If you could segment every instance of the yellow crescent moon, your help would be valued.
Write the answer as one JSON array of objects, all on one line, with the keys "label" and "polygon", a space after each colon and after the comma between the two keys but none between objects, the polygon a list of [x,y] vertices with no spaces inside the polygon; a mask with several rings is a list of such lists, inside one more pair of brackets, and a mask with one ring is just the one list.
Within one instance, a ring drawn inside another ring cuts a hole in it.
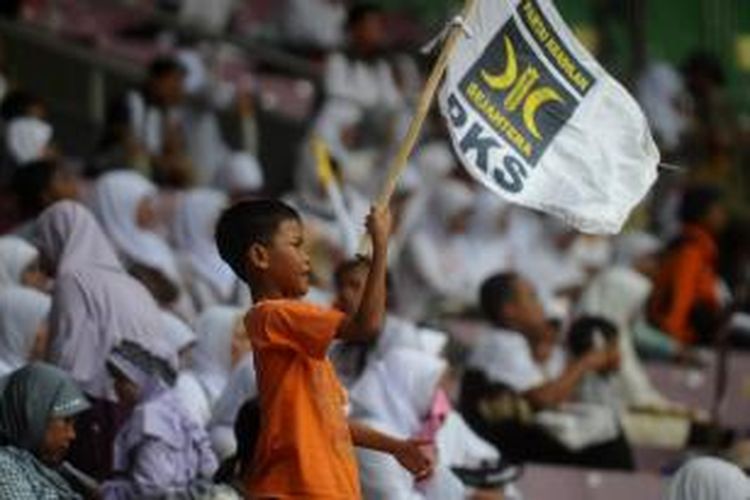
[{"label": "yellow crescent moon", "polygon": [[506,55],[506,64],[505,69],[502,74],[497,75],[493,75],[485,70],[481,70],[481,75],[484,80],[492,89],[497,90],[509,88],[516,81],[518,70],[516,56],[514,48],[507,36],[504,36],[505,49]]},{"label": "yellow crescent moon", "polygon": [[536,139],[542,139],[536,123],[536,114],[541,106],[548,102],[563,102],[562,97],[553,89],[549,87],[543,87],[530,93],[525,100],[523,107],[523,120],[526,127]]}]

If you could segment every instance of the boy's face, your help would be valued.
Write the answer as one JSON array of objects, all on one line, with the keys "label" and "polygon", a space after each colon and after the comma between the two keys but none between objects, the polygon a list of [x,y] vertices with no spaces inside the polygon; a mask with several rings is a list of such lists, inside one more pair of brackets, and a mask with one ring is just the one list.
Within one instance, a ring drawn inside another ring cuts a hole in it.
[{"label": "boy's face", "polygon": [[251,265],[264,275],[264,280],[272,284],[284,298],[298,298],[307,294],[309,287],[311,267],[309,257],[304,247],[304,231],[300,220],[288,219],[280,223],[269,245],[255,245],[251,252]]},{"label": "boy's face", "polygon": [[341,277],[341,281],[338,287],[335,303],[335,307],[345,313],[350,314],[356,311],[360,303],[366,282],[368,270],[366,265],[363,264],[351,269]]}]

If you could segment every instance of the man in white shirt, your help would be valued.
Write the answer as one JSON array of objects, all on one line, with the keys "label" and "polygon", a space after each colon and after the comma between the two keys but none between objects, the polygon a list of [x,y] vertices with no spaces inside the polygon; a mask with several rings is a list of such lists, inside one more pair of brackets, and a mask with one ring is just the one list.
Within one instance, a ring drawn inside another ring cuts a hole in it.
[{"label": "man in white shirt", "polygon": [[462,406],[466,419],[483,437],[501,448],[509,461],[526,461],[578,465],[603,468],[624,469],[632,468],[632,458],[628,447],[622,437],[576,451],[569,449],[541,427],[533,423],[530,412],[554,408],[570,399],[584,375],[604,370],[617,364],[618,358],[612,351],[594,350],[574,360],[560,363],[561,348],[556,342],[539,300],[531,284],[517,274],[511,272],[493,275],[483,283],[480,293],[480,304],[483,314],[493,327],[480,336],[470,355],[462,390]]},{"label": "man in white shirt", "polygon": [[534,351],[541,351],[544,343],[550,341],[549,328],[542,306],[531,284],[515,273],[502,273],[491,277],[483,283],[480,293],[480,306],[485,317],[495,328],[483,334],[478,341],[469,359],[469,366],[483,372],[490,381],[506,385],[521,395],[537,410],[555,406],[569,399],[582,377],[589,372],[596,372],[617,361],[607,352],[592,352],[572,361],[559,373],[548,373],[546,360],[538,359]]}]

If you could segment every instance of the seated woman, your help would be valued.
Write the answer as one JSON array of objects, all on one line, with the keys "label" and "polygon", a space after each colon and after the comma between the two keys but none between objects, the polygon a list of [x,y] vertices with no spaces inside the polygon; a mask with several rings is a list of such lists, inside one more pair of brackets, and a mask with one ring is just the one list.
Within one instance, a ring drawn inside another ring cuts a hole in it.
[{"label": "seated woman", "polygon": [[172,495],[189,495],[211,488],[210,480],[218,465],[212,452],[207,434],[188,414],[171,388],[176,374],[166,362],[156,357],[137,344],[125,341],[113,349],[107,361],[107,368],[114,380],[114,386],[121,404],[130,408],[130,415],[118,433],[115,441],[113,466],[116,477],[101,485],[101,497],[105,499],[160,498]]},{"label": "seated woman", "polygon": [[59,472],[59,468],[70,445],[75,438],[74,417],[89,407],[84,395],[69,376],[57,368],[41,363],[33,363],[12,373],[6,380],[0,401],[0,500],[78,500],[83,498],[76,493]]},{"label": "seated woman", "polygon": [[194,319],[195,313],[191,301],[184,288],[184,283],[175,254],[162,234],[162,220],[157,203],[159,192],[156,186],[139,173],[131,171],[115,171],[106,174],[99,178],[94,185],[91,196],[91,207],[120,256],[127,269],[144,283],[159,302],[168,301],[169,308],[179,316],[189,321]]}]

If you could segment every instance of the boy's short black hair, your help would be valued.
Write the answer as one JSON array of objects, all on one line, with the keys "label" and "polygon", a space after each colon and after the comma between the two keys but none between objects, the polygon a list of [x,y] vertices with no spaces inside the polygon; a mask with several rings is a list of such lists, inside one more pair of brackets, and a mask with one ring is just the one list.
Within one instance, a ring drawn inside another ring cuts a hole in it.
[{"label": "boy's short black hair", "polygon": [[576,357],[584,355],[596,347],[596,338],[599,334],[606,343],[610,343],[618,338],[618,330],[616,325],[610,321],[602,317],[594,316],[581,316],[573,322],[568,331],[568,346],[571,353]]},{"label": "boy's short black hair", "polygon": [[679,217],[681,222],[689,224],[700,222],[708,213],[713,206],[721,202],[723,197],[723,193],[721,189],[715,186],[709,185],[699,185],[690,188],[684,193],[679,210]]},{"label": "boy's short black hair", "polygon": [[161,56],[153,60],[149,65],[147,74],[149,79],[156,79],[161,78],[170,74],[177,73],[185,74],[186,72],[185,68],[176,58],[165,56]]},{"label": "boy's short black hair", "polygon": [[54,160],[45,159],[31,162],[15,169],[11,178],[11,185],[13,192],[16,196],[19,207],[25,216],[35,216],[42,212],[45,208],[44,194],[52,183],[56,175],[60,172],[63,167],[60,163]]},{"label": "boy's short black hair", "polygon": [[249,283],[246,271],[246,257],[248,249],[255,243],[266,244],[270,243],[281,223],[287,220],[301,221],[301,217],[297,211],[282,201],[269,199],[240,201],[224,211],[221,215],[216,227],[215,238],[218,250],[222,258],[244,282]]},{"label": "boy's short black hair", "polygon": [[504,321],[501,315],[502,307],[506,304],[513,302],[516,298],[517,292],[517,286],[520,276],[514,272],[503,272],[494,275],[486,279],[481,286],[479,296],[479,303],[480,309],[486,319],[495,324],[502,325]]}]

